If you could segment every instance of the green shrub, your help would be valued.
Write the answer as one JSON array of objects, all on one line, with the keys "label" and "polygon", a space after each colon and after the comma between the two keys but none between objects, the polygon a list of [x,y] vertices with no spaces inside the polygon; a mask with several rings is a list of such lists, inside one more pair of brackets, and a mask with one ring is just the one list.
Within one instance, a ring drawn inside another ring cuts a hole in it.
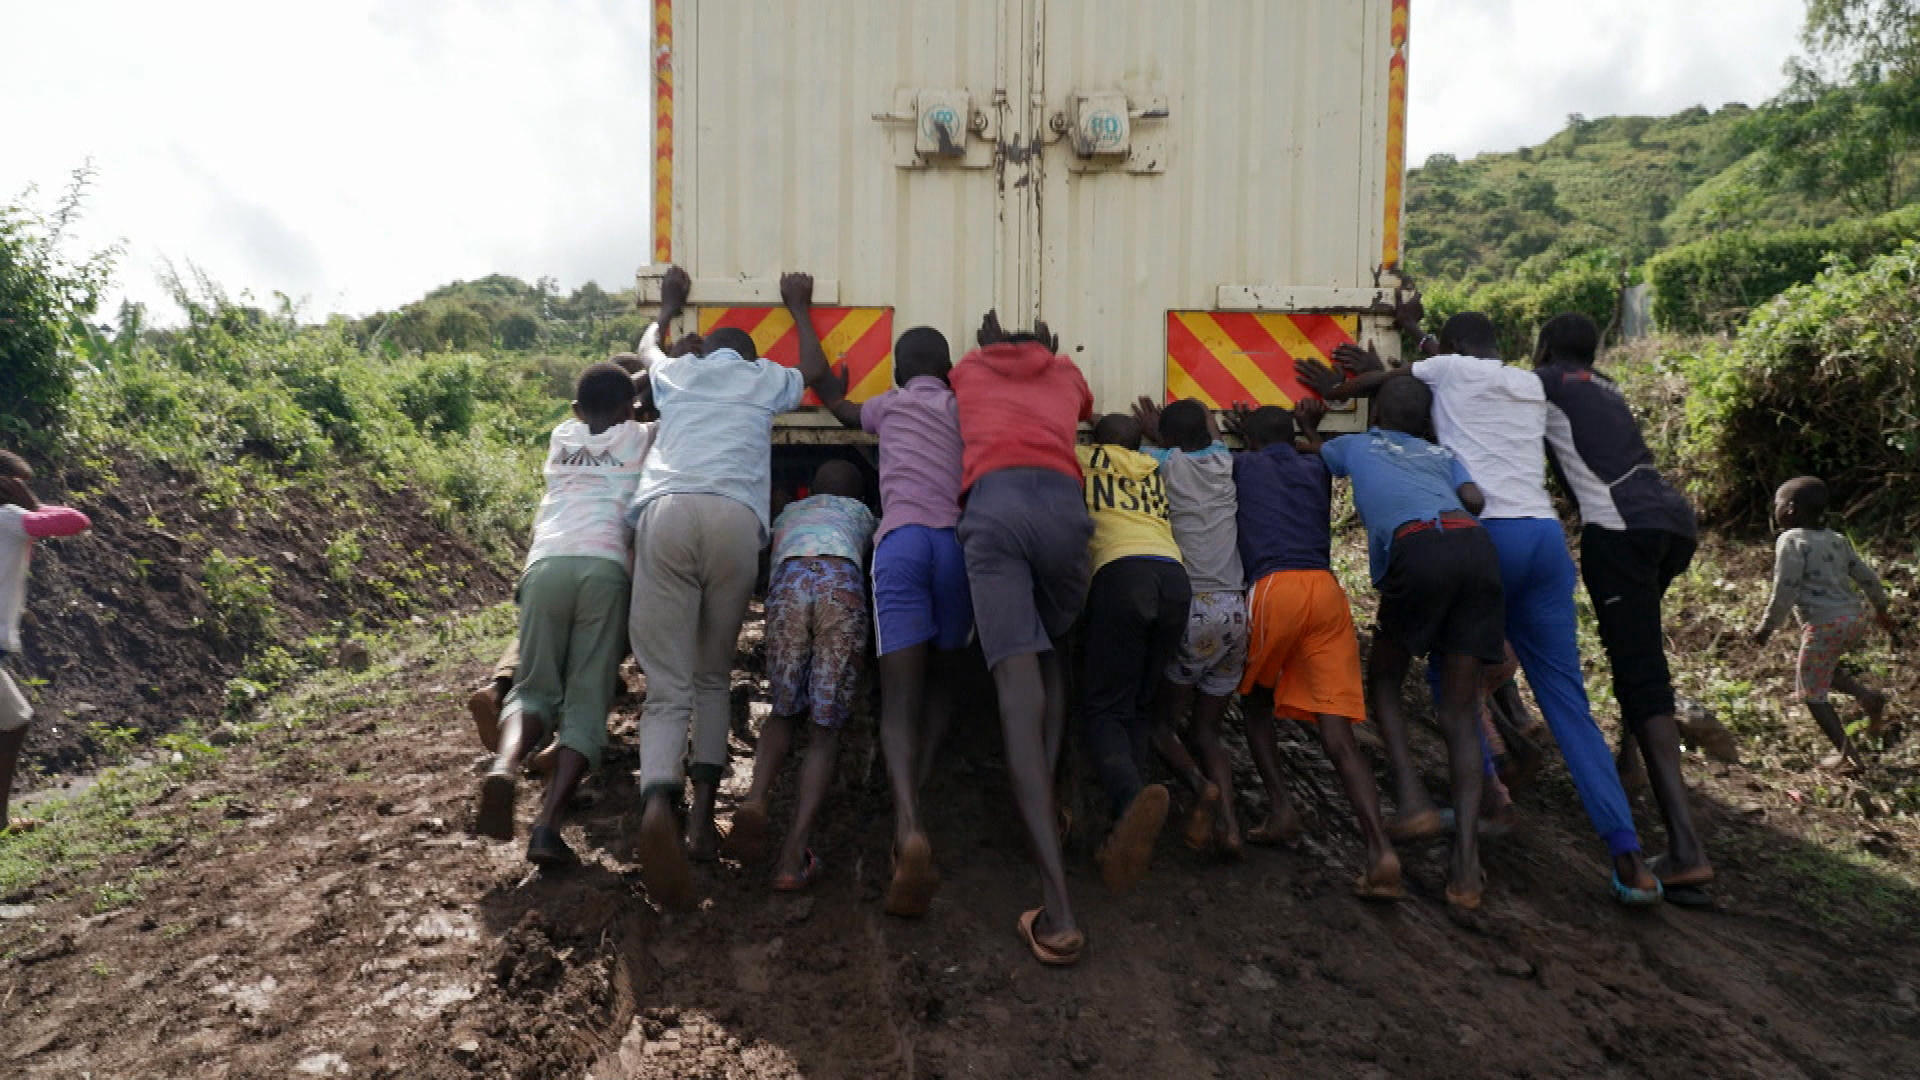
[{"label": "green shrub", "polygon": [[1833,268],[1755,310],[1732,343],[1703,342],[1671,359],[1687,377],[1686,435],[1681,448],[1696,492],[1711,514],[1727,522],[1764,523],[1775,486],[1798,474],[1820,475],[1831,486],[1835,507],[1852,531],[1910,538],[1920,526],[1920,506],[1912,496],[1920,487],[1920,245],[1910,243],[1857,269]]},{"label": "green shrub", "polygon": [[1920,205],[1865,220],[1852,220],[1821,228],[1733,231],[1672,248],[1648,260],[1646,273],[1655,290],[1653,316],[1664,330],[1679,333],[1725,332],[1740,324],[1755,306],[1793,286],[1811,281],[1834,260],[1858,262],[1897,248],[1904,241],[1920,238]]},{"label": "green shrub", "polygon": [[1428,325],[1437,331],[1450,316],[1465,311],[1480,311],[1492,319],[1500,335],[1500,355],[1511,361],[1519,361],[1531,354],[1537,331],[1550,317],[1566,312],[1584,312],[1604,329],[1612,322],[1624,276],[1609,265],[1612,260],[1600,253],[1560,262],[1550,275],[1539,281],[1509,280],[1468,288],[1443,282],[1433,284],[1422,290]]},{"label": "green shrub", "polygon": [[203,562],[201,581],[212,613],[214,630],[228,643],[244,646],[269,639],[279,627],[279,616],[272,593],[275,574],[271,568],[250,557],[230,557],[216,547]]},{"label": "green shrub", "polygon": [[0,442],[50,453],[63,428],[81,364],[74,346],[86,336],[82,320],[93,312],[107,282],[113,252],[98,254],[76,263],[64,253],[64,230],[76,217],[89,175],[84,169],[74,175],[73,182],[51,217],[44,217],[19,202],[0,204]]}]

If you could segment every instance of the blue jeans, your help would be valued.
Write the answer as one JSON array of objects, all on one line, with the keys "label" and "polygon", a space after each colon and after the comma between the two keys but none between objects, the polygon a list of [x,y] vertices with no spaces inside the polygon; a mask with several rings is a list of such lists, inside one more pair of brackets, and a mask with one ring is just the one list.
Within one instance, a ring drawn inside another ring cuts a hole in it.
[{"label": "blue jeans", "polygon": [[1539,518],[1490,519],[1483,522],[1497,549],[1505,597],[1507,634],[1592,823],[1614,857],[1640,850],[1628,800],[1618,777],[1610,748],[1591,713],[1578,651],[1574,593],[1578,575],[1559,521]]}]

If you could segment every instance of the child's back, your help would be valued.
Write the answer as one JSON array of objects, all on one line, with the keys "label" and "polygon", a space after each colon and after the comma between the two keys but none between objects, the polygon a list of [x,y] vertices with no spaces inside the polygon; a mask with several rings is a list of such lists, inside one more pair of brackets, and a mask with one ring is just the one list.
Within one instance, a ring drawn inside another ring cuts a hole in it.
[{"label": "child's back", "polygon": [[1777,627],[1791,609],[1805,625],[1815,625],[1866,614],[1863,596],[1878,610],[1886,607],[1886,594],[1878,576],[1858,555],[1849,541],[1837,531],[1821,527],[1803,527],[1784,530],[1777,539],[1774,589],[1764,624],[1770,629]]},{"label": "child's back", "polygon": [[1192,451],[1173,449],[1162,452],[1160,467],[1170,511],[1172,529],[1195,594],[1244,589],[1245,575],[1239,552],[1237,523],[1238,505],[1233,456],[1224,444],[1216,441],[1202,450]]},{"label": "child's back", "polygon": [[553,430],[544,467],[546,489],[536,514],[527,565],[552,556],[595,556],[628,565],[631,529],[625,520],[656,426],[627,420],[595,434],[588,424],[570,417]]},{"label": "child's back", "polygon": [[1321,570],[1330,569],[1331,474],[1317,455],[1301,453],[1286,443],[1279,442],[1240,454],[1234,460],[1240,557],[1249,583],[1280,570]]}]

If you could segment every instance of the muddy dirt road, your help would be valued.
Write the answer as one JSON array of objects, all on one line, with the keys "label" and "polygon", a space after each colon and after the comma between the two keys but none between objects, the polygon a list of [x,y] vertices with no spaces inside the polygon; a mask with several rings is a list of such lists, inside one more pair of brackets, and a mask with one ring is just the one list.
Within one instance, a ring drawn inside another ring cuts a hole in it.
[{"label": "muddy dirt road", "polygon": [[[999,766],[987,708],[962,710],[971,727],[933,785],[930,820],[945,886],[927,919],[905,923],[879,914],[890,822],[884,787],[865,782],[867,747],[855,742],[817,844],[828,872],[808,896],[773,896],[764,869],[725,863],[700,871],[701,908],[681,917],[656,913],[622,852],[634,808],[631,699],[615,717],[615,749],[567,831],[587,865],[552,879],[530,874],[519,845],[494,845],[466,831],[480,759],[461,703],[487,668],[494,641],[409,644],[365,676],[333,675],[278,711],[303,723],[267,728],[214,763],[158,787],[132,817],[157,845],[0,901],[0,1074],[23,1077],[1002,1077],[1047,1075],[1405,1077],[1867,1077],[1920,1075],[1920,949],[1905,927],[1822,918],[1744,854],[1803,843],[1757,814],[1708,802],[1704,820],[1723,872],[1716,911],[1625,911],[1606,900],[1604,862],[1556,772],[1529,801],[1520,835],[1488,846],[1489,906],[1471,917],[1447,911],[1440,850],[1409,852],[1410,902],[1382,908],[1349,896],[1357,843],[1325,767],[1303,739],[1288,747],[1314,837],[1301,853],[1255,851],[1237,865],[1211,864],[1165,838],[1151,879],[1129,897],[1105,894],[1079,840],[1072,885],[1092,944],[1078,970],[1042,970],[1018,946],[1013,921],[1036,895]],[[745,786],[749,746],[742,741],[723,811]],[[532,785],[522,789],[521,834],[532,811]]]}]

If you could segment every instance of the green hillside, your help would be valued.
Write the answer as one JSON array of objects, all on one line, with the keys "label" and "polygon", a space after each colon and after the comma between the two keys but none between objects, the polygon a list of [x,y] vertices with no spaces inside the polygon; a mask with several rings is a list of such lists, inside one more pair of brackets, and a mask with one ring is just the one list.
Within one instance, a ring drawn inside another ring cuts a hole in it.
[{"label": "green hillside", "polygon": [[1828,224],[1850,214],[1838,199],[1812,198],[1765,183],[1743,125],[1756,111],[1735,103],[1713,112],[1698,106],[1668,117],[1570,117],[1566,128],[1541,145],[1459,161],[1439,154],[1408,174],[1407,265],[1418,279],[1473,284],[1509,279],[1544,281],[1572,257],[1600,254],[1611,264],[1632,268],[1662,249],[1733,228]]}]

